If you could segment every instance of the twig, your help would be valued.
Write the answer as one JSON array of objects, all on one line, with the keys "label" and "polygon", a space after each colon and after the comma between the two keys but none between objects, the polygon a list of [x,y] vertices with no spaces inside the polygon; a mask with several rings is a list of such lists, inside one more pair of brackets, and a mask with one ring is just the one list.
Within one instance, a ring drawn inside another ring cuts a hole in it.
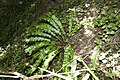
[{"label": "twig", "polygon": [[[16,72],[4,72],[0,71],[0,75],[1,73],[2,75],[1,74],[0,77],[4,77],[15,78],[20,78],[24,80],[33,80],[39,78],[49,77],[54,75],[55,76],[62,78],[66,80],[71,80],[73,79],[66,77],[62,75],[65,74],[72,73],[70,74],[78,72],[89,71],[86,69],[77,70],[73,72],[57,73],[59,74],[43,69],[41,68],[38,69],[40,69],[49,73],[51,74],[41,75],[35,75],[28,77],[20,73]],[[12,76],[13,75],[15,76]]]},{"label": "twig", "polygon": [[[62,74],[75,73],[77,72],[89,71],[86,69],[77,70],[73,72],[65,72],[65,73],[59,73],[59,74],[56,74],[55,73],[53,74],[53,72],[50,72],[50,71],[48,72],[49,71],[41,68],[41,70],[45,71],[51,74],[46,74],[46,75],[33,75],[33,76],[28,77],[20,73],[17,72],[2,72],[2,71],[0,71],[0,74],[2,74],[2,75],[0,75],[0,77],[9,77],[9,78],[20,78],[24,80],[33,80],[39,78],[49,77],[53,75],[55,75],[56,76],[64,79],[69,80],[69,79],[72,80],[72,79],[69,78],[66,78],[65,76],[62,76]],[[15,75],[15,76],[10,76],[10,75]],[[52,74],[51,73],[52,73]],[[62,76],[62,77],[61,77]]]},{"label": "twig", "polygon": [[83,65],[87,68],[90,73],[95,79],[95,80],[99,80],[99,78],[95,76],[95,75],[90,69],[84,61],[82,60]]},{"label": "twig", "polygon": [[60,74],[67,74],[72,73],[70,74],[78,72],[89,71],[86,69],[80,69],[82,70],[78,70],[71,72],[59,73]]},{"label": "twig", "polygon": [[116,17],[120,12],[120,8],[116,14],[115,13]]},{"label": "twig", "polygon": [[4,77],[15,78],[21,78],[17,76],[12,76],[4,75],[0,75],[0,77]]},{"label": "twig", "polygon": [[[1,72],[0,70],[0,74],[3,74],[1,75],[0,76],[0,77],[4,77],[17,78],[23,78],[28,77],[20,73],[16,72]],[[13,75],[15,76],[12,76]]]},{"label": "twig", "polygon": [[87,56],[85,58],[81,60],[82,59],[77,59],[78,61],[83,63],[83,64],[87,69],[91,75],[96,79],[94,80],[99,80],[99,78],[95,76],[95,75],[90,69],[84,61],[84,60]]},{"label": "twig", "polygon": [[39,78],[49,77],[53,75],[51,74],[47,74],[45,75],[36,75],[28,77],[28,79],[38,79],[36,78],[40,79]]},{"label": "twig", "polygon": [[49,71],[39,67],[39,69],[49,73],[60,78],[67,80],[72,80],[72,79],[59,74]]},{"label": "twig", "polygon": [[[22,78],[24,80],[33,80],[37,78],[40,78],[52,76],[52,74],[49,74],[45,75],[36,75],[28,77],[27,76],[19,75],[14,76],[4,75],[0,75],[0,77],[4,77],[15,78]],[[20,73],[19,72],[19,74],[20,74]]]}]

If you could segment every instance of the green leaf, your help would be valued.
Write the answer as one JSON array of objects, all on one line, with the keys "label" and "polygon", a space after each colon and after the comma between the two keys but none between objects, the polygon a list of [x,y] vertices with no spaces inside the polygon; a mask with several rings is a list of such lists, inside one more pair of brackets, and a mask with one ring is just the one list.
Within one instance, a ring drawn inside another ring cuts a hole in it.
[{"label": "green leaf", "polygon": [[51,43],[49,42],[43,42],[39,43],[35,43],[34,45],[32,45],[25,49],[26,54],[28,51],[30,54],[31,55],[34,50],[35,52],[35,50],[40,48],[44,46],[51,45]]},{"label": "green leaf", "polygon": [[27,39],[24,41],[29,42],[33,42],[42,41],[46,41],[50,42],[51,40],[49,38],[41,37],[31,37]]},{"label": "green leaf", "polygon": [[45,29],[49,30],[56,33],[57,34],[61,35],[61,32],[57,30],[53,27],[48,24],[41,23],[41,24],[36,26],[37,29],[41,29],[41,31]]},{"label": "green leaf", "polygon": [[[72,62],[68,64],[68,62],[70,62],[74,58],[75,54],[73,50],[70,45],[68,45],[65,47],[65,52],[64,52],[64,61],[63,61],[63,66],[65,66],[64,69],[65,72],[71,71],[69,69],[71,67],[72,70],[74,68],[75,64],[74,63],[76,62],[73,62],[73,63]],[[66,65],[67,63],[68,65]],[[74,64],[74,65],[73,65]],[[66,66],[65,66],[66,65]],[[73,68],[72,67],[73,67]]]},{"label": "green leaf", "polygon": [[61,23],[55,15],[52,15],[52,13],[48,13],[47,15],[40,17],[41,18],[44,20],[48,21],[51,25],[55,27],[58,31],[63,33],[64,35],[65,33],[63,27]]},{"label": "green leaf", "polygon": [[115,31],[107,31],[106,35],[107,34],[115,34]]},{"label": "green leaf", "polygon": [[[57,50],[58,52],[57,48],[56,50],[50,53],[49,54],[47,60],[46,58],[43,64],[42,68],[47,69],[49,65],[49,64],[54,58],[57,54],[58,53]],[[42,72],[41,71],[41,73],[42,73]]]},{"label": "green leaf", "polygon": [[92,51],[91,60],[92,58],[92,62],[95,66],[98,62],[99,52],[99,48],[96,46]]}]

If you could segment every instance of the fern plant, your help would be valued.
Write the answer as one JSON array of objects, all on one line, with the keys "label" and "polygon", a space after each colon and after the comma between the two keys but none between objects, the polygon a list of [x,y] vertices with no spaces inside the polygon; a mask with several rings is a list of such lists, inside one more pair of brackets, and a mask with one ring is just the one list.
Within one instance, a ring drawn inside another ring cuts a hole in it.
[{"label": "fern plant", "polygon": [[[75,67],[76,63],[75,60],[73,65],[73,62],[68,65],[66,65],[69,61],[73,59],[75,54],[69,43],[68,39],[68,35],[67,32],[65,32],[64,28],[61,23],[56,16],[51,13],[49,13],[44,16],[40,17],[41,21],[40,21],[39,25],[37,25],[27,32],[27,36],[25,40],[25,43],[26,41],[28,47],[25,50],[25,52],[29,54],[29,62],[25,64],[27,71],[25,72],[29,75],[36,74],[42,74],[44,73],[37,68],[40,67],[41,67],[45,69],[48,69],[51,61],[53,61],[56,57],[57,61],[56,65],[56,71],[62,71],[66,72],[71,70],[70,69],[74,70],[76,69]],[[74,65],[74,69],[72,68]]]}]

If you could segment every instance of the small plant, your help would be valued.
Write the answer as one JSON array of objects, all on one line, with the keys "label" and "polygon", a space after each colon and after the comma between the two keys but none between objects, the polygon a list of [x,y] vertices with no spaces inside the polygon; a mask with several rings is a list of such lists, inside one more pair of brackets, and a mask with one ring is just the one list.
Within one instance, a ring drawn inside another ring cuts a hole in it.
[{"label": "small plant", "polygon": [[[54,66],[55,66],[55,71],[60,72],[58,71],[62,71],[67,72],[72,70],[72,71],[76,69],[76,65],[77,65],[75,61],[72,62],[68,64],[68,62],[72,60],[74,58],[75,54],[72,48],[71,48],[68,36],[69,34],[69,38],[73,34],[65,32],[64,29],[64,28],[61,23],[56,16],[51,13],[49,13],[44,16],[40,17],[40,23],[28,31],[27,34],[25,41],[26,42],[28,47],[25,50],[25,51],[28,55],[29,59],[28,60],[30,61],[25,64],[26,68],[26,74],[30,75],[35,74],[43,74],[43,71],[41,71],[37,68],[40,67],[46,69],[48,69],[50,67],[50,63],[55,59],[57,59],[57,61]],[[72,29],[72,28],[73,27],[69,28]],[[66,65],[67,64],[69,65]]]}]

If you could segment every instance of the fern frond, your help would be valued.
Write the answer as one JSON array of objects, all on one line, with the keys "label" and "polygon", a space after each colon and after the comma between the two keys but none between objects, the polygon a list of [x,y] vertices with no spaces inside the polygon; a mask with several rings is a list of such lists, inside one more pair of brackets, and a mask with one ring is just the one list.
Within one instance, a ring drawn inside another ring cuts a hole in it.
[{"label": "fern frond", "polygon": [[49,13],[46,15],[41,17],[41,19],[45,20],[46,21],[50,24],[52,25],[52,27],[56,28],[62,35],[60,36],[64,39],[66,38],[64,38],[66,34],[63,27],[61,23],[56,16],[51,13]]},{"label": "fern frond", "polygon": [[28,36],[26,37],[35,36],[37,37],[38,35],[38,37],[43,36],[44,37],[51,38],[53,37],[49,34],[44,32],[41,32],[41,30],[37,30],[32,32],[26,35]]},{"label": "fern frond", "polygon": [[40,49],[38,52],[33,54],[31,59],[30,62],[32,65],[33,61],[37,60],[38,57],[39,59],[39,57],[43,60],[44,60],[48,57],[44,55],[47,55],[53,51],[56,50],[57,47],[59,50],[59,47],[54,46],[56,45],[51,45],[49,46],[48,46],[45,48]]},{"label": "fern frond", "polygon": [[[40,18],[48,22],[48,24],[49,24],[55,28],[56,30],[60,31],[59,27],[57,25],[52,18],[47,15],[48,16],[43,16]],[[51,14],[51,16],[52,16],[52,15]]]},{"label": "fern frond", "polygon": [[60,32],[65,34],[64,29],[63,31],[63,27],[61,23],[56,16],[51,14],[52,13],[48,13],[47,15],[41,17],[42,19],[47,21],[59,31],[62,31]]},{"label": "fern frond", "polygon": [[57,55],[57,50],[54,51],[50,53],[49,52],[48,58],[45,60],[43,65],[42,68],[47,69],[50,61],[54,59],[53,58]]},{"label": "fern frond", "polygon": [[53,20],[57,25],[60,29],[61,33],[65,34],[64,29],[61,23],[58,19],[57,16],[56,18],[54,14],[52,17]]},{"label": "fern frond", "polygon": [[[41,65],[43,60],[44,62],[43,65],[45,66],[41,66],[46,69],[48,66],[50,61],[55,57],[57,50],[54,46],[50,45],[52,46],[47,46],[49,47],[45,48],[33,55],[31,61],[30,61],[32,66],[31,67],[31,68],[27,69],[31,71],[27,73],[31,74],[34,73],[35,69],[36,71],[37,69],[40,65],[40,63]],[[47,55],[49,56],[46,56]],[[45,60],[46,61],[44,61],[44,60]],[[33,62],[34,62],[34,63],[33,64]]]},{"label": "fern frond", "polygon": [[60,34],[62,33],[60,32],[48,24],[42,23],[40,25],[36,26],[36,29],[40,29],[42,31],[40,32],[52,34],[50,35],[53,36],[59,40],[60,41],[61,41],[59,37],[63,36],[62,37],[64,36]]},{"label": "fern frond", "polygon": [[31,58],[30,59],[29,63],[32,64],[34,64],[34,61],[38,59],[39,55],[40,56],[42,57],[41,52],[36,52],[38,53],[33,54]]},{"label": "fern frond", "polygon": [[43,42],[39,43],[35,43],[34,45],[32,45],[25,49],[25,52],[30,54],[31,55],[33,51],[35,51],[37,49],[42,48],[40,47],[51,45],[53,43],[47,42]]},{"label": "fern frond", "polygon": [[51,40],[51,39],[43,37],[31,37],[27,39],[24,40],[27,42],[34,42],[41,41],[45,41],[50,42]]},{"label": "fern frond", "polygon": [[[51,51],[53,52],[49,53],[47,60],[46,58],[43,64],[42,68],[47,69],[49,66],[49,64],[54,58],[58,53],[58,50],[54,50],[56,51]],[[43,71],[39,71],[41,72],[42,75],[43,73]]]},{"label": "fern frond", "polygon": [[28,70],[28,74],[33,74],[36,69],[37,69],[40,64],[42,60],[42,58],[38,57],[38,59],[33,63],[35,64],[32,64]]},{"label": "fern frond", "polygon": [[36,28],[40,29],[43,30],[41,29],[46,29],[50,30],[55,33],[61,35],[61,32],[55,29],[55,28],[48,24],[42,23],[41,24],[36,26]]},{"label": "fern frond", "polygon": [[31,68],[29,69],[27,69],[27,74],[32,75],[30,74],[34,74],[32,73],[36,70],[36,66],[30,65]]}]

